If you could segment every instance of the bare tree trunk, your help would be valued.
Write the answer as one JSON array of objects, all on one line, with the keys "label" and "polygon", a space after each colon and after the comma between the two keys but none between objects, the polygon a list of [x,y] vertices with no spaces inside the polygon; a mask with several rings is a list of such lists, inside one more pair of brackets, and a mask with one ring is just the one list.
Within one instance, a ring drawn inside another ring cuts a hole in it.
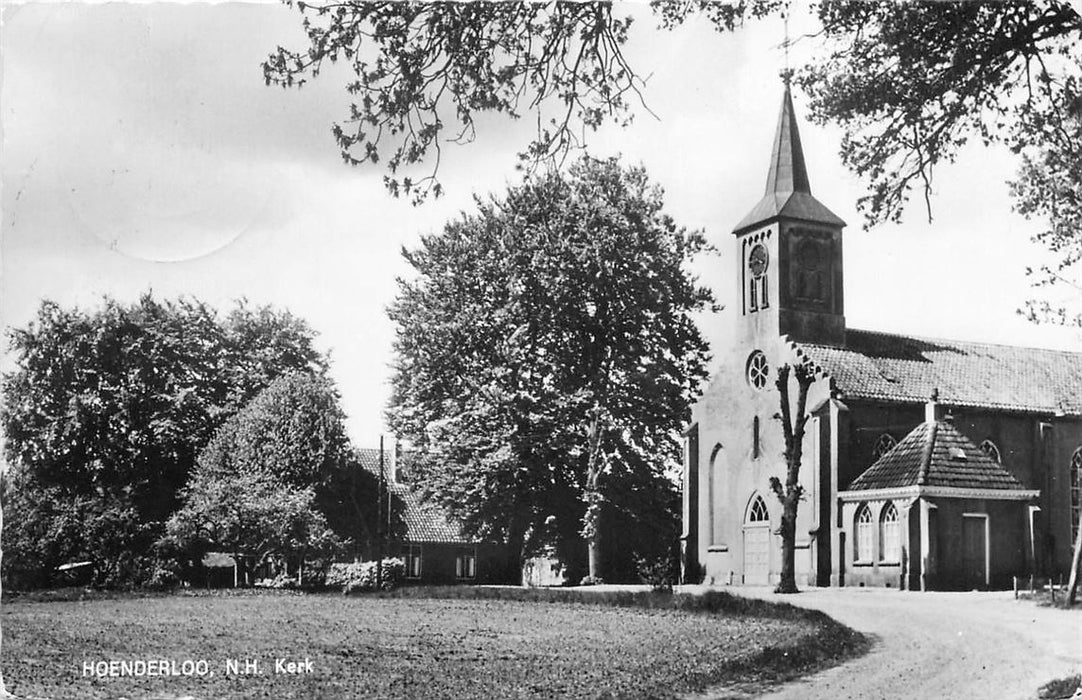
[{"label": "bare tree trunk", "polygon": [[587,538],[589,577],[594,584],[602,581],[602,567],[600,549],[601,512],[603,500],[599,486],[599,480],[603,467],[603,461],[601,451],[601,407],[595,405],[591,412],[592,418],[589,434],[589,449],[585,498],[587,508],[584,516],[583,535]]},{"label": "bare tree trunk", "polygon": [[599,511],[595,516],[593,526],[593,531],[588,543],[588,557],[589,575],[592,580],[597,581],[602,580],[601,535],[601,526],[600,528],[601,515]]},{"label": "bare tree trunk", "polygon": [[1075,541],[1067,597],[1067,604],[1069,607],[1074,605],[1076,597],[1079,580],[1079,570],[1082,563],[1082,526],[1080,526]]},{"label": "bare tree trunk", "polygon": [[[805,365],[797,365],[791,369],[789,365],[778,367],[776,384],[779,394],[784,439],[785,443],[786,479],[784,487],[778,477],[770,477],[770,487],[784,507],[779,533],[782,538],[782,566],[781,577],[775,593],[799,593],[795,580],[795,543],[796,525],[799,503],[803,496],[803,489],[799,482],[803,442],[807,417],[805,413],[808,391],[814,380],[814,372]],[[796,377],[798,387],[796,412],[792,415],[789,397],[789,379],[790,371]]]},{"label": "bare tree trunk", "polygon": [[[12,697],[7,689],[3,679],[2,670],[0,670],[0,698],[5,698]],[[2,507],[0,507],[0,533],[2,533],[3,525],[3,518]],[[0,601],[2,601],[2,577],[0,577]],[[2,570],[2,547],[0,547],[0,570]],[[2,646],[2,627],[0,627],[0,646]]]}]

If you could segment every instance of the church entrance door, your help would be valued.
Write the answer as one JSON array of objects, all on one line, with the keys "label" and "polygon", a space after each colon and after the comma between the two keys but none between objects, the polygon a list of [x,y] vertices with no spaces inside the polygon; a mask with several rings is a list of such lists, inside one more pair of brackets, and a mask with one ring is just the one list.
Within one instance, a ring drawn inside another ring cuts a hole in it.
[{"label": "church entrance door", "polygon": [[770,531],[769,524],[746,525],[743,532],[744,558],[744,583],[748,585],[765,585],[769,583],[769,561]]},{"label": "church entrance door", "polygon": [[764,585],[769,583],[770,549],[770,518],[768,509],[762,497],[756,494],[751,500],[746,513],[743,531],[743,582],[748,585]]},{"label": "church entrance door", "polygon": [[988,515],[983,514],[963,514],[963,570],[965,587],[983,587],[988,585],[987,546]]}]

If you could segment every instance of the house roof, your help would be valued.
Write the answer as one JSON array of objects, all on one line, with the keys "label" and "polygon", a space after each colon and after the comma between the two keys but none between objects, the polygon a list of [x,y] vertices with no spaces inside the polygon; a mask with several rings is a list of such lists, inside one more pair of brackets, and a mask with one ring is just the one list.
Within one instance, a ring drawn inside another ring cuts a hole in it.
[{"label": "house roof", "polygon": [[934,390],[938,391],[939,401],[950,406],[990,408],[1013,411],[1073,415],[1082,415],[1082,353],[925,338],[847,329],[845,347],[799,343],[797,349],[832,378],[843,399],[852,398],[897,402],[924,403]]},{"label": "house roof", "polygon": [[1024,485],[1001,465],[995,461],[963,435],[948,421],[923,422],[851,483],[849,491],[875,490],[919,486],[990,490],[1024,490]]},{"label": "house roof", "polygon": [[[420,496],[410,485],[399,480],[390,478],[391,452],[385,449],[384,456],[384,469],[388,479],[388,489],[402,509],[399,514],[405,529],[402,538],[404,542],[421,543],[473,544],[477,541],[465,537],[458,526],[436,505],[424,502]],[[375,475],[379,475],[379,449],[356,449],[355,453],[359,462],[364,469]],[[408,458],[399,457],[398,461],[408,464]]]},{"label": "house roof", "polygon": [[734,233],[740,233],[754,226],[782,217],[827,224],[831,226],[845,226],[844,222],[811,194],[810,185],[789,86],[786,82],[778,124],[773,144],[764,196],[734,229]]}]

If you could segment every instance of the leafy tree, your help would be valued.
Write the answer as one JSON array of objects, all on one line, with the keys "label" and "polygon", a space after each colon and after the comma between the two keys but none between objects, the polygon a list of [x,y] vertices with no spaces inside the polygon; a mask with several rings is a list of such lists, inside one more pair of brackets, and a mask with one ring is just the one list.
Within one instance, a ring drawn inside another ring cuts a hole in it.
[{"label": "leafy tree", "polygon": [[[161,302],[147,294],[129,306],[107,298],[98,310],[63,309],[53,302],[43,302],[33,323],[7,332],[17,367],[3,377],[1,418],[7,461],[12,465],[14,493],[8,490],[9,521],[46,539],[5,539],[11,561],[20,561],[19,541],[26,546],[24,562],[35,561],[49,571],[70,559],[93,559],[110,571],[127,571],[133,576],[148,567],[109,564],[124,550],[146,554],[179,503],[178,493],[198,455],[217,428],[277,375],[290,369],[321,374],[327,362],[312,346],[314,334],[303,322],[287,313],[240,304],[223,319],[207,305],[191,300]],[[102,519],[101,538],[90,537],[95,527],[79,528],[84,518]],[[110,533],[119,535],[119,528],[127,528],[124,541],[104,537]]]},{"label": "leafy tree", "polygon": [[278,378],[221,427],[200,454],[195,479],[226,478],[241,474],[260,474],[284,488],[311,489],[318,505],[347,537],[351,526],[350,514],[363,512],[360,496],[351,486],[352,455],[337,392],[326,377],[290,372]]},{"label": "leafy tree", "polygon": [[249,557],[254,570],[274,558],[286,561],[296,560],[302,569],[305,558],[333,554],[340,545],[340,540],[328,526],[325,518],[317,506],[313,487],[300,488],[284,483],[268,471],[223,473],[201,468],[196,470],[189,485],[184,489],[184,505],[167,521],[165,544],[198,559],[210,551],[228,551],[239,562],[243,556]]},{"label": "leafy tree", "polygon": [[430,496],[447,508],[472,535],[497,536],[523,552],[550,539],[571,562],[584,534],[591,544],[591,576],[599,575],[601,532],[630,532],[647,519],[672,521],[674,485],[665,470],[679,461],[678,433],[705,373],[706,347],[690,315],[712,304],[711,292],[693,282],[684,265],[706,246],[701,235],[680,230],[662,211],[662,195],[639,168],[624,169],[614,160],[584,159],[574,164],[567,175],[550,172],[511,189],[504,197],[477,201],[477,212],[448,223],[441,234],[425,237],[419,249],[403,253],[416,272],[416,279],[402,282],[389,314],[397,326],[390,424],[421,453],[417,468]]},{"label": "leafy tree", "polygon": [[[1080,130],[1070,118],[1082,93],[1082,21],[1076,5],[1058,0],[1035,2],[874,3],[859,0],[819,2],[816,8],[823,51],[797,74],[800,85],[812,98],[813,117],[843,126],[842,160],[869,183],[869,194],[859,201],[870,225],[900,218],[911,189],[918,186],[929,203],[935,166],[952,160],[970,137],[1002,142],[1029,158],[1018,179],[1020,212],[1049,217],[1057,234],[1037,238],[1063,261],[1078,260],[1078,213]],[[530,162],[560,158],[582,143],[585,133],[609,120],[628,124],[645,87],[623,54],[631,19],[614,12],[611,3],[436,3],[347,1],[298,3],[310,45],[299,52],[279,47],[262,66],[267,83],[298,86],[319,74],[325,63],[343,61],[357,77],[346,86],[352,100],[346,120],[333,128],[345,162],[385,162],[390,191],[420,197],[441,191],[436,178],[442,141],[465,142],[473,138],[476,115],[488,111],[514,118],[537,111],[537,136],[521,153]],[[746,19],[787,12],[790,4],[776,0],[657,2],[651,4],[663,27],[674,28],[691,15],[702,15],[720,31],[734,30]],[[400,175],[400,167],[427,161],[433,169],[415,182]],[[1054,191],[1071,194],[1050,206],[1041,199],[1046,178],[1058,183]],[[1039,304],[1029,307],[1041,318],[1058,318],[1055,306],[1046,315]],[[1054,279],[1069,277],[1053,265]],[[1051,278],[1038,270],[1037,282]]]},{"label": "leafy tree", "polygon": [[197,557],[214,548],[252,557],[257,567],[273,556],[286,560],[328,553],[341,546],[341,540],[328,523],[328,514],[337,520],[336,525],[348,535],[351,522],[348,509],[360,509],[358,495],[350,489],[351,452],[336,391],[327,378],[293,372],[279,377],[219,429],[200,455],[197,467],[183,492],[184,504],[168,523],[165,543]]},{"label": "leafy tree", "polygon": [[[782,540],[782,567],[779,583],[774,591],[780,593],[798,593],[795,578],[795,548],[796,526],[799,503],[805,494],[799,480],[806,423],[809,417],[806,412],[808,390],[815,379],[813,370],[803,364],[792,366],[785,364],[778,368],[775,385],[779,393],[780,413],[778,417],[782,424],[785,448],[786,476],[784,484],[776,475],[770,478],[771,489],[784,507],[779,530]],[[795,414],[791,407],[790,373],[796,381],[797,398]]]}]

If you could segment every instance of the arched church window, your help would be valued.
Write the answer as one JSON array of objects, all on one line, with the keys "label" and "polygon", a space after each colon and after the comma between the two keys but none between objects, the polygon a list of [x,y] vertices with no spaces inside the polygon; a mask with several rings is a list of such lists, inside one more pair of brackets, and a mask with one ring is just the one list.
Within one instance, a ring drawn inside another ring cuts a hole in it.
[{"label": "arched church window", "polygon": [[769,522],[769,513],[766,504],[761,496],[757,495],[754,500],[749,511],[748,518],[748,523]]},{"label": "arched church window", "polygon": [[874,524],[871,511],[867,504],[861,504],[857,511],[855,518],[855,529],[856,533],[855,542],[855,560],[862,562],[872,562],[874,552]]},{"label": "arched church window", "polygon": [[883,433],[877,440],[873,448],[872,457],[873,464],[893,449],[896,445],[897,441],[893,436],[888,433]]},{"label": "arched church window", "polygon": [[763,389],[767,384],[769,373],[769,366],[766,357],[762,351],[756,350],[749,357],[746,367],[746,378],[750,386],[758,390]]},{"label": "arched church window", "polygon": [[753,246],[748,257],[749,289],[749,310],[754,311],[764,308],[768,308],[769,304],[767,281],[767,272],[769,265],[769,255],[765,246],[761,243]]},{"label": "arched church window", "polygon": [[1078,447],[1073,454],[1070,466],[1070,487],[1071,509],[1071,523],[1072,527],[1071,534],[1073,544],[1077,539],[1080,521],[1080,515],[1082,515],[1082,488],[1082,447]]},{"label": "arched church window", "polygon": [[1001,463],[1001,454],[997,446],[989,439],[985,439],[980,445],[980,449],[990,458],[997,463]]},{"label": "arched church window", "polygon": [[880,519],[880,541],[881,545],[880,560],[886,562],[901,562],[901,539],[900,520],[898,510],[894,503],[888,503],[882,512]]}]

